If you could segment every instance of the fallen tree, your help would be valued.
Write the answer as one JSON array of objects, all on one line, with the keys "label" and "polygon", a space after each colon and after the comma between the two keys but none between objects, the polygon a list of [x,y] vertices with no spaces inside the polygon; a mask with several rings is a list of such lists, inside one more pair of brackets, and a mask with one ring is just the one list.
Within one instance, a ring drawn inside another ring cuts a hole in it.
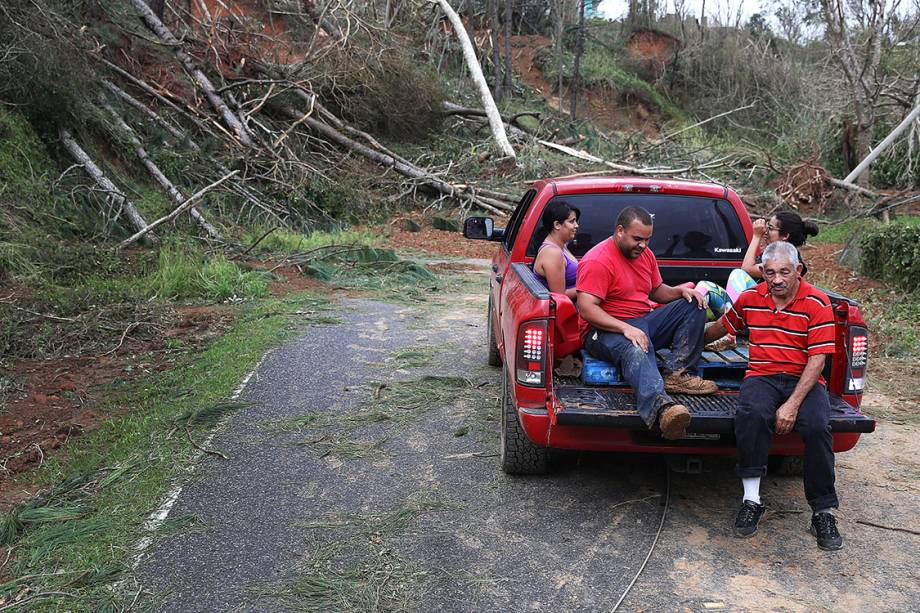
[{"label": "fallen tree", "polygon": [[448,18],[461,45],[466,63],[472,77],[478,88],[481,101],[487,117],[495,141],[499,149],[505,156],[515,158],[516,154],[509,141],[504,129],[504,125],[484,76],[472,43],[460,18],[446,0],[436,0],[438,5]]},{"label": "fallen tree", "polygon": [[162,41],[172,49],[173,53],[197,84],[213,108],[223,119],[240,143],[248,147],[256,146],[255,140],[241,118],[235,114],[217,92],[210,80],[196,64],[193,58],[183,49],[183,45],[161,21],[144,0],[131,0],[132,5],[140,12],[145,24]]},{"label": "fallen tree", "polygon": [[87,173],[103,191],[109,204],[125,215],[133,227],[150,241],[157,241],[156,235],[150,234],[150,228],[138,210],[122,191],[108,178],[80,145],[68,129],[60,129],[59,134],[63,145],[77,163],[82,166]]},{"label": "fallen tree", "polygon": [[[144,166],[155,180],[178,206],[182,206],[187,200],[181,192],[165,175],[152,159],[133,130],[110,104],[104,100],[100,102],[113,118],[115,124],[129,140],[135,148],[136,153]],[[220,237],[218,231],[205,218],[197,207],[191,206],[189,210],[190,215],[202,229],[207,233],[210,238],[216,239]]]}]

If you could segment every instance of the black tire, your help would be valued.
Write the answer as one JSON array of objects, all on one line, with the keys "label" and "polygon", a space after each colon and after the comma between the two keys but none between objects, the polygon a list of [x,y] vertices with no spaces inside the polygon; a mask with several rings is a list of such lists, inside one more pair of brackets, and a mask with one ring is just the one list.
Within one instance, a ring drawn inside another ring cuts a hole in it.
[{"label": "black tire", "polygon": [[531,475],[544,474],[548,469],[549,450],[545,447],[536,445],[529,439],[521,426],[514,401],[509,389],[509,373],[507,368],[503,368],[501,436],[501,467],[505,473],[513,475]]},{"label": "black tire", "polygon": [[491,366],[502,366],[503,361],[497,345],[497,340],[494,332],[493,319],[492,298],[490,294],[488,305],[487,322],[487,363]]},{"label": "black tire", "polygon": [[797,456],[771,456],[768,460],[768,470],[769,474],[777,476],[800,477],[804,475],[804,461],[803,457]]}]

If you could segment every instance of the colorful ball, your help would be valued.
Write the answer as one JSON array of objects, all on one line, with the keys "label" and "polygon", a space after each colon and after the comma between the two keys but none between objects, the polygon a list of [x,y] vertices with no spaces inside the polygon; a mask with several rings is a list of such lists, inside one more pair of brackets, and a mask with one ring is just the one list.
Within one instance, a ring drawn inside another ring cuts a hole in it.
[{"label": "colorful ball", "polygon": [[714,321],[723,315],[726,310],[731,305],[731,301],[726,291],[719,285],[710,281],[701,281],[696,285],[696,289],[704,294],[704,299],[707,307],[706,312],[708,321]]}]

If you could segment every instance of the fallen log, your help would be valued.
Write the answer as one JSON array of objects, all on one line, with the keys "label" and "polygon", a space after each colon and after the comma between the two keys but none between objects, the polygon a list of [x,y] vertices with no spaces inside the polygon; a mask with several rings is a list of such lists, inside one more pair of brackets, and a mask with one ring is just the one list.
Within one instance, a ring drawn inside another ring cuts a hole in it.
[{"label": "fallen log", "polygon": [[471,41],[459,16],[446,0],[435,0],[450,22],[463,50],[463,54],[472,77],[478,88],[483,107],[487,115],[489,124],[495,141],[499,149],[505,156],[515,158],[516,155],[505,133],[504,125],[484,76]]},{"label": "fallen log", "polygon": [[458,198],[464,195],[479,207],[502,215],[514,210],[513,206],[496,201],[489,202],[475,194],[475,188],[455,186],[410,163],[395,158],[354,140],[331,126],[317,119],[291,107],[280,107],[289,117],[302,123],[315,132],[344,148],[371,160],[380,165],[394,170],[405,177],[413,179],[443,195]]},{"label": "fallen log", "polygon": [[156,220],[127,239],[118,244],[115,250],[120,250],[151,232],[156,227],[173,219],[193,206],[195,202],[205,195],[211,190],[237,174],[240,171],[234,170],[229,174],[222,177],[220,179],[200,190],[185,200],[183,204],[179,206],[167,215]]},{"label": "fallen log", "polygon": [[[185,204],[186,198],[174,184],[169,180],[152,159],[133,130],[110,104],[103,100],[101,104],[111,115],[119,128],[131,142],[143,165],[175,203],[179,206]],[[190,215],[201,228],[213,239],[220,239],[219,232],[204,217],[198,208],[193,206],[189,210]]]},{"label": "fallen log", "polygon": [[79,163],[106,194],[106,198],[109,203],[125,214],[131,224],[142,236],[146,235],[148,240],[153,241],[157,240],[155,235],[150,234],[150,227],[136,208],[130,201],[102,171],[93,161],[68,130],[62,128],[59,133],[63,145],[77,163]]},{"label": "fallen log", "polygon": [[344,36],[341,30],[330,18],[325,15],[325,11],[321,12],[317,10],[314,0],[301,0],[305,11],[312,21],[321,28],[336,41],[342,41]]},{"label": "fallen log", "polygon": [[147,27],[165,43],[171,47],[175,56],[193,78],[213,108],[222,118],[224,122],[241,144],[247,147],[255,147],[256,143],[252,135],[240,117],[234,114],[228,105],[216,91],[210,80],[196,64],[193,58],[183,50],[181,43],[153,12],[144,0],[130,0],[132,5],[139,11]]},{"label": "fallen log", "polygon": [[141,79],[104,58],[100,58],[100,61],[109,68],[163,104],[172,109],[187,119],[204,132],[213,134],[213,132],[199,119]]},{"label": "fallen log", "polygon": [[695,170],[710,169],[724,166],[724,157],[704,164],[692,165],[680,168],[641,168],[617,163],[602,159],[587,152],[544,140],[536,140],[539,144],[577,158],[594,163],[601,164],[613,169],[636,175],[648,175],[648,176],[681,174]]},{"label": "fallen log", "polygon": [[126,92],[114,84],[107,80],[103,79],[102,83],[104,87],[127,104],[145,116],[152,122],[166,131],[178,141],[187,145],[194,150],[200,150],[197,144],[193,141],[184,133],[168,122],[142,102],[136,99]]}]

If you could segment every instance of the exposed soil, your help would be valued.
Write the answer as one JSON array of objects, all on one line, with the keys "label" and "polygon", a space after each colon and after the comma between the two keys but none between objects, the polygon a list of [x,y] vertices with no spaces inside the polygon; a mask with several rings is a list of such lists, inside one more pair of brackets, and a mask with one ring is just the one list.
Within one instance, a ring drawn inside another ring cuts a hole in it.
[{"label": "exposed soil", "polygon": [[[69,439],[92,431],[120,409],[107,403],[113,383],[129,382],[170,367],[178,356],[221,335],[233,321],[236,312],[231,305],[194,305],[177,307],[170,318],[167,327],[151,340],[134,338],[129,330],[113,352],[101,355],[65,356],[61,358],[22,360],[13,363],[8,369],[8,377],[15,382],[15,389],[8,394],[0,412],[0,510],[7,509],[35,495],[35,487],[21,473],[36,468],[63,449]],[[412,248],[454,256],[490,258],[495,244],[461,240],[457,234],[424,226],[420,232],[394,231],[392,245],[398,248]],[[269,283],[269,293],[274,296],[329,287],[326,283],[303,275],[295,266],[288,265],[273,270],[278,279]],[[7,282],[0,290],[4,302],[14,302],[32,295],[28,287]],[[255,261],[248,264],[254,268],[271,269],[275,264]],[[335,289],[342,295],[353,295],[350,291]]]},{"label": "exposed soil", "polygon": [[[607,129],[639,131],[652,135],[657,135],[659,127],[651,111],[640,101],[624,100],[619,93],[608,87],[586,88],[579,92],[577,113],[580,118],[586,118]],[[562,97],[563,105],[560,110],[559,97],[553,84],[548,82],[534,60],[540,49],[553,45],[550,38],[537,35],[512,36],[512,62],[515,72],[525,84],[540,92],[548,105],[563,112],[569,112],[571,96],[569,88],[565,86]]]},{"label": "exposed soil", "polygon": [[152,339],[132,338],[130,325],[123,338],[115,342],[111,351],[101,354],[22,360],[13,363],[6,374],[16,383],[0,413],[0,509],[8,508],[31,496],[34,488],[28,482],[15,478],[18,474],[38,466],[60,450],[70,438],[92,431],[103,421],[121,410],[107,403],[112,384],[132,381],[170,367],[177,356],[221,334],[233,319],[234,311],[227,305],[179,306],[169,319],[169,325]]},{"label": "exposed soil", "polygon": [[391,232],[389,240],[393,247],[399,249],[418,249],[434,253],[471,258],[491,259],[495,252],[496,243],[481,241],[466,240],[457,232],[434,229],[423,220],[417,217],[413,219],[422,227],[419,231],[415,232],[403,229],[400,223],[402,219],[395,220],[391,225]]}]

